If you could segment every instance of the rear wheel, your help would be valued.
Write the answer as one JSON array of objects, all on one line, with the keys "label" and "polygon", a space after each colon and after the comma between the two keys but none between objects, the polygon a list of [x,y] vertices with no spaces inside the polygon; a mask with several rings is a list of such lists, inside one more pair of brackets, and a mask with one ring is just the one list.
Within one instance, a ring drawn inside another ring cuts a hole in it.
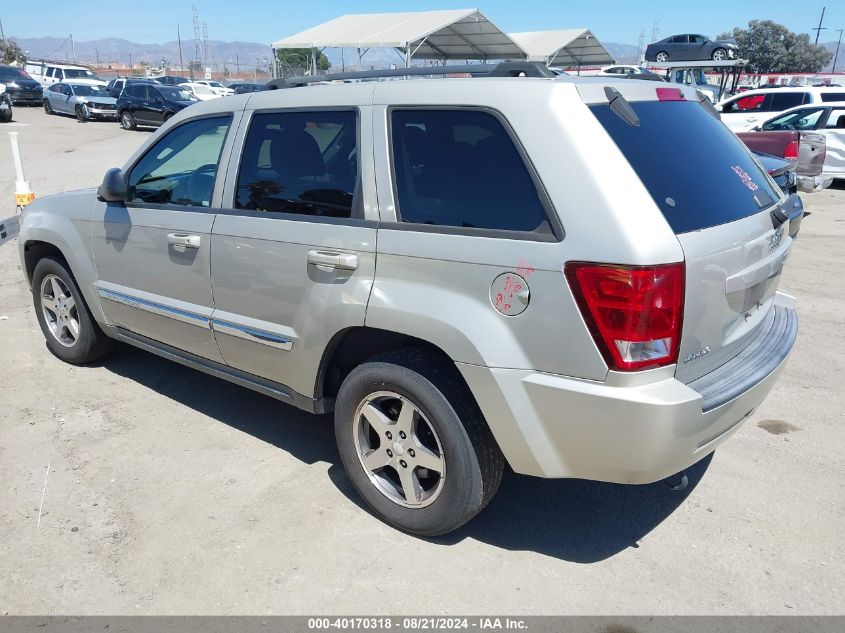
[{"label": "rear wheel", "polygon": [[0,113],[0,121],[7,123],[11,121],[13,117],[13,113],[10,105],[9,108],[1,112]]},{"label": "rear wheel", "polygon": [[134,118],[132,114],[128,111],[123,111],[120,115],[120,123],[122,128],[126,130],[134,130],[137,126]]},{"label": "rear wheel", "polygon": [[668,53],[662,51],[657,54],[655,58],[657,62],[664,62],[664,63],[669,61],[669,57]]},{"label": "rear wheel", "polygon": [[43,104],[44,110],[46,114],[54,114],[54,112],[50,103],[46,98],[43,102]]},{"label": "rear wheel", "polygon": [[380,518],[402,530],[424,536],[445,534],[461,526],[480,512],[492,498],[501,483],[505,461],[477,406],[449,365],[416,350],[405,350],[385,355],[360,365],[349,374],[342,384],[336,401],[335,432],[341,459],[354,487]]},{"label": "rear wheel", "polygon": [[721,48],[718,48],[713,51],[712,56],[712,60],[717,61],[722,61],[727,58],[727,54],[725,50]]},{"label": "rear wheel", "polygon": [[113,343],[100,329],[93,319],[72,276],[65,266],[64,262],[52,257],[45,257],[38,261],[33,274],[32,287],[33,299],[37,318],[48,347],[53,354],[62,360],[75,364],[87,363],[103,356],[111,350]]},{"label": "rear wheel", "polygon": [[171,119],[174,114],[175,113],[170,112],[166,112],[163,117],[163,122],[166,123]]}]

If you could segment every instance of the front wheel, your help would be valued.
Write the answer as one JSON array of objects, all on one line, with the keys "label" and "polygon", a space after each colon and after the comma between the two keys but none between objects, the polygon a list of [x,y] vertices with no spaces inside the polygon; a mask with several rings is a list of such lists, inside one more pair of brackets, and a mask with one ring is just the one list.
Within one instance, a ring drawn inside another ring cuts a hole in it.
[{"label": "front wheel", "polygon": [[76,107],[76,113],[77,119],[81,122],[87,122],[91,117],[89,107],[85,104],[81,104]]},{"label": "front wheel", "polygon": [[479,513],[493,497],[501,482],[505,461],[477,406],[451,366],[416,350],[404,350],[382,356],[356,367],[343,382],[337,396],[335,412],[335,434],[342,462],[354,487],[380,518],[399,529],[422,536],[442,535],[458,528]]},{"label": "front wheel", "polygon": [[712,60],[717,61],[724,61],[727,57],[726,51],[722,48],[718,48],[713,51],[712,56]]},{"label": "front wheel", "polygon": [[7,123],[12,121],[13,115],[13,111],[10,105],[7,110],[0,111],[0,121]]},{"label": "front wheel", "polygon": [[120,116],[120,123],[122,128],[126,130],[134,130],[137,126],[134,118],[132,114],[128,111],[123,111]]},{"label": "front wheel", "polygon": [[669,57],[668,53],[664,52],[659,52],[656,56],[656,58],[655,58],[657,62],[662,62],[664,63],[669,61]]},{"label": "front wheel", "polygon": [[50,351],[60,359],[73,364],[80,364],[90,362],[104,356],[112,347],[113,343],[96,325],[72,276],[61,260],[50,257],[46,257],[38,261],[33,274],[32,285],[33,300],[37,318]]}]

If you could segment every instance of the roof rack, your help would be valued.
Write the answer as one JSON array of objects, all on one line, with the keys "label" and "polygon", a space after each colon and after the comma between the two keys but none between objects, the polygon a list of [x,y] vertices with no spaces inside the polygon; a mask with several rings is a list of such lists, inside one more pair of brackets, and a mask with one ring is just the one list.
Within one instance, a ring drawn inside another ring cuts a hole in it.
[{"label": "roof rack", "polygon": [[502,62],[497,64],[481,64],[401,68],[350,72],[274,79],[264,85],[264,90],[272,90],[304,86],[309,84],[339,81],[370,80],[371,79],[460,74],[468,74],[474,77],[530,77],[555,78],[557,75],[546,67],[542,62]]}]

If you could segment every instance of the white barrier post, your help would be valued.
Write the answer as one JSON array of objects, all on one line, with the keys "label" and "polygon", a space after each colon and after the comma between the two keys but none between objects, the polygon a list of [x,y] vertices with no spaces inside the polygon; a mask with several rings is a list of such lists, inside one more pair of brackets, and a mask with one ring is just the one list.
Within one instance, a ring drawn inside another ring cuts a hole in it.
[{"label": "white barrier post", "polygon": [[31,203],[35,198],[35,194],[31,191],[29,183],[25,178],[18,142],[18,132],[9,132],[9,134],[16,174],[15,187],[15,192],[16,206],[23,207]]}]

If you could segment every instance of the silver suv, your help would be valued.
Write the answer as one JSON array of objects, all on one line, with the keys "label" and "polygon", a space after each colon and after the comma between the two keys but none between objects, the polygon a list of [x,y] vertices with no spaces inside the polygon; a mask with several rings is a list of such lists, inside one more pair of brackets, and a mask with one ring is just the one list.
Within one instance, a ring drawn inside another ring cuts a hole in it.
[{"label": "silver suv", "polygon": [[461,526],[485,507],[499,486],[506,465],[526,475],[626,483],[651,483],[674,474],[707,456],[748,418],[771,389],[797,337],[794,301],[776,289],[790,247],[779,190],[739,140],[686,88],[626,79],[483,78],[345,83],[273,90],[199,103],[173,117],[99,187],[38,199],[23,216],[19,245],[39,321],[51,352],[71,364],[93,361],[122,341],[317,413],[333,412],[340,457],[355,488],[381,518],[403,530],[422,535],[442,534]]}]

